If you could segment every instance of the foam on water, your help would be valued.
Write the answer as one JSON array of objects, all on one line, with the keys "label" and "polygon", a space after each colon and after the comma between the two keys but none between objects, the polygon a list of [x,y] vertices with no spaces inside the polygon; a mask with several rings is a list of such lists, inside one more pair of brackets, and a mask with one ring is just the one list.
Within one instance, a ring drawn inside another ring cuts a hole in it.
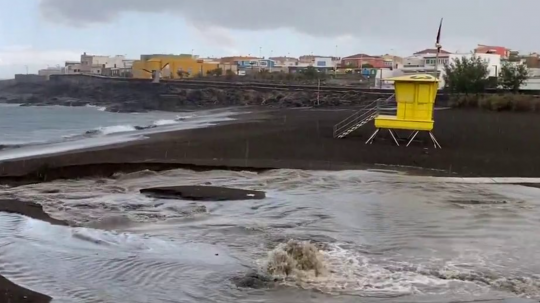
[{"label": "foam on water", "polygon": [[98,131],[105,135],[117,133],[129,132],[137,130],[136,129],[134,126],[130,125],[117,125],[113,126],[101,127],[97,128]]},{"label": "foam on water", "polygon": [[175,120],[170,120],[164,119],[160,120],[154,121],[152,125],[159,126],[169,125],[173,125],[178,123],[179,122]]}]

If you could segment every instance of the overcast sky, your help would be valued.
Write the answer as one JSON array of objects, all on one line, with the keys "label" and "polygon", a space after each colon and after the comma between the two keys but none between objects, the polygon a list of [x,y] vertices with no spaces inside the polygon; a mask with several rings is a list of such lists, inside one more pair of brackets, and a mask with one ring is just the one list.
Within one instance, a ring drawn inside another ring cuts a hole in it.
[{"label": "overcast sky", "polygon": [[114,55],[120,53],[136,59],[142,53],[194,53],[202,56],[259,55],[265,56],[313,54],[346,56],[358,53],[378,54],[393,53],[404,56],[421,49],[433,47],[439,20],[443,17],[442,48],[455,52],[468,52],[477,44],[501,45],[524,52],[540,50],[540,41],[538,37],[540,0],[455,0],[259,0],[0,0],[0,78],[10,77],[15,73],[34,72],[39,68],[61,64],[66,60],[78,60],[81,53]]}]

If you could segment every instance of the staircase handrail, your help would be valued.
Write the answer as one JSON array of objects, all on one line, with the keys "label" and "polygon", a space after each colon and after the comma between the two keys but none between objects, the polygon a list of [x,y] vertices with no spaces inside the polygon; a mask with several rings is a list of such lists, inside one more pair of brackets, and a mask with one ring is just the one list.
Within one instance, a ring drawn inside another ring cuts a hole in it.
[{"label": "staircase handrail", "polygon": [[[395,101],[395,94],[392,94],[392,95],[385,99],[379,100],[378,108],[379,110],[379,114],[386,114],[390,115],[394,114],[395,115],[397,108],[397,104]],[[386,107],[393,101],[394,101],[395,105],[395,107],[393,108]]]},{"label": "staircase handrail", "polygon": [[338,123],[334,126],[334,130],[333,134],[335,138],[344,131],[368,117],[377,113],[378,111],[379,104],[382,99],[383,98],[379,98],[365,105],[360,109],[348,117]]}]

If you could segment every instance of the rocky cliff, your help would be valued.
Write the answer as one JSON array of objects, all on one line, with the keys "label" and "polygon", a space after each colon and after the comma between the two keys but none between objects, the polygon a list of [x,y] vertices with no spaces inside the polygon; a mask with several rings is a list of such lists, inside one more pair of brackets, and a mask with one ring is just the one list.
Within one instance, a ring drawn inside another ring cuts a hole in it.
[{"label": "rocky cliff", "polygon": [[0,102],[11,103],[19,103],[25,106],[36,106],[53,105],[76,106],[92,105],[104,107],[110,112],[137,112],[154,110],[177,111],[192,107],[217,107],[251,105],[258,105],[280,107],[337,106],[347,106],[356,105],[370,99],[381,97],[377,94],[348,90],[323,90],[319,91],[312,89],[285,89],[281,87],[273,89],[268,87],[261,88],[253,87],[210,87],[210,85],[200,85],[196,88],[184,86],[180,83],[153,83],[138,81],[109,81],[105,80],[93,81],[51,81],[44,83],[19,83],[0,89]]}]

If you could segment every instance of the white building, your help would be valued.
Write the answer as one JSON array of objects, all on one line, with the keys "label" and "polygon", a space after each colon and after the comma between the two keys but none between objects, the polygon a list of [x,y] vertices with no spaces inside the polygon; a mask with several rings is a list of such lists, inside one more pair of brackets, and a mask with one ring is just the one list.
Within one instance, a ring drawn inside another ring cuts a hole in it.
[{"label": "white building", "polygon": [[104,68],[124,68],[126,59],[124,55],[117,55],[112,57],[106,56],[87,55],[86,52],[81,55],[81,62],[80,60],[81,68],[81,72],[86,73],[101,74]]},{"label": "white building", "polygon": [[76,74],[81,73],[81,63],[76,61],[66,61],[65,64],[65,73],[68,74]]},{"label": "white building", "polygon": [[312,65],[317,68],[335,68],[339,62],[340,61],[335,60],[331,57],[315,57]]},{"label": "white building", "polygon": [[284,56],[285,57],[270,57],[269,59],[274,61],[276,67],[283,67],[294,66],[298,65],[299,61],[297,58]]}]

